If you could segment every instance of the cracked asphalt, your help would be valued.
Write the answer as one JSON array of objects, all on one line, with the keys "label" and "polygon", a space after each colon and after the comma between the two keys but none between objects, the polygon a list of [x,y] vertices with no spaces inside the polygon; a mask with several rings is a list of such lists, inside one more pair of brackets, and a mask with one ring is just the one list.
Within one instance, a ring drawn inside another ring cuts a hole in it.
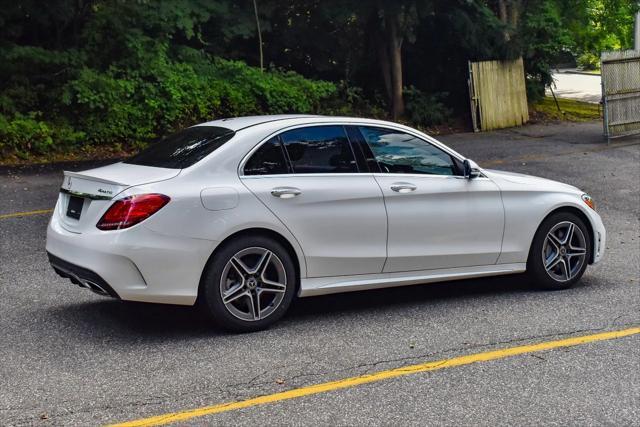
[{"label": "cracked asphalt", "polygon": [[[529,288],[519,275],[300,299],[282,321],[268,331],[242,335],[222,334],[206,326],[192,308],[120,302],[93,295],[58,277],[48,266],[44,249],[47,214],[0,219],[0,425],[92,425],[129,420],[257,396],[395,367],[512,346],[640,325],[640,137],[621,139],[606,146],[600,123],[530,125],[491,133],[450,135],[440,139],[483,166],[537,175],[574,184],[593,195],[608,231],[607,253],[603,262],[588,269],[581,283],[567,291],[544,292]],[[640,425],[640,335],[623,338],[413,375],[337,391],[189,420],[185,424],[246,425]],[[0,215],[49,208],[54,205],[64,169],[81,170],[89,164],[0,169]]]}]

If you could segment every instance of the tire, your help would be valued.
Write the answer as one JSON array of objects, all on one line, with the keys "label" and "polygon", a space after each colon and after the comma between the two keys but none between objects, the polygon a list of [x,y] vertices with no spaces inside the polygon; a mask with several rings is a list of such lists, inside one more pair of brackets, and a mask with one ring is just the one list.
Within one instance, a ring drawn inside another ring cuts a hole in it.
[{"label": "tire", "polygon": [[551,215],[542,222],[535,235],[530,251],[527,263],[527,274],[531,283],[540,288],[550,290],[556,290],[567,289],[574,285],[582,276],[588,264],[591,251],[590,235],[586,226],[581,218],[571,212],[559,212]]},{"label": "tire", "polygon": [[[217,327],[233,332],[251,332],[266,329],[282,317],[290,306],[296,291],[298,279],[292,258],[286,249],[278,242],[268,237],[267,236],[242,236],[230,241],[217,250],[208,262],[202,277],[200,289],[201,307],[207,317],[211,319]],[[257,303],[259,310],[255,309]]]}]

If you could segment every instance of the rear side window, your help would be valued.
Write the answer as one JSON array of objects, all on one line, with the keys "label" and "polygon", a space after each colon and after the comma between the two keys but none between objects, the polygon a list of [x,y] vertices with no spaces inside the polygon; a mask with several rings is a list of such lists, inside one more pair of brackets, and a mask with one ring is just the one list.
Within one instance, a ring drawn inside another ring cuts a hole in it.
[{"label": "rear side window", "polygon": [[165,138],[143,150],[138,154],[124,162],[125,163],[147,166],[180,169],[188,167],[196,163],[220,147],[234,136],[234,132],[226,128],[210,126],[195,126],[181,131]]},{"label": "rear side window", "polygon": [[294,173],[341,173],[358,172],[356,161],[344,128],[340,126],[317,126],[297,129],[285,132],[280,135],[292,166]]},{"label": "rear side window", "polygon": [[361,132],[369,145],[382,171],[388,173],[426,174],[437,175],[459,175],[458,167],[451,155],[421,139],[414,136],[397,130],[371,127],[360,127]]},{"label": "rear side window", "polygon": [[287,165],[284,149],[278,137],[274,137],[269,140],[259,147],[257,151],[250,158],[245,165],[244,170],[244,175],[260,175],[285,174],[289,172]]}]

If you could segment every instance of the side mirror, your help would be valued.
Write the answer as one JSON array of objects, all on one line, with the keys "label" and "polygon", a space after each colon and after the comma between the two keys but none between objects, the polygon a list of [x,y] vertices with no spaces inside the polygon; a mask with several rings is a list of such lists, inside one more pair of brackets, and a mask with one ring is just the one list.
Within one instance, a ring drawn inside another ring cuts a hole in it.
[{"label": "side mirror", "polygon": [[467,159],[466,158],[463,162],[464,169],[463,174],[464,174],[464,178],[469,179],[478,178],[481,174],[479,167],[474,161]]}]

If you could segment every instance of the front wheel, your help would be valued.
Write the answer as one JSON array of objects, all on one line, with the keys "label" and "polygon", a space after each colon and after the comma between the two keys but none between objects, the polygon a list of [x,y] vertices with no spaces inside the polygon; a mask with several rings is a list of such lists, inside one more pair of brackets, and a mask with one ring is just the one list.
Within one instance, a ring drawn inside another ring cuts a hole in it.
[{"label": "front wheel", "polygon": [[237,332],[250,332],[265,329],[282,317],[290,305],[295,293],[297,279],[292,259],[286,249],[276,241],[264,236],[243,236],[228,243],[216,252],[208,264],[203,275],[201,287],[202,304],[205,311],[220,328]]},{"label": "front wheel", "polygon": [[583,221],[577,215],[567,212],[559,212],[545,219],[537,231],[531,247],[527,264],[527,272],[532,282],[539,287],[553,290],[569,288],[581,278],[587,266],[591,248],[591,244],[588,231]]}]

